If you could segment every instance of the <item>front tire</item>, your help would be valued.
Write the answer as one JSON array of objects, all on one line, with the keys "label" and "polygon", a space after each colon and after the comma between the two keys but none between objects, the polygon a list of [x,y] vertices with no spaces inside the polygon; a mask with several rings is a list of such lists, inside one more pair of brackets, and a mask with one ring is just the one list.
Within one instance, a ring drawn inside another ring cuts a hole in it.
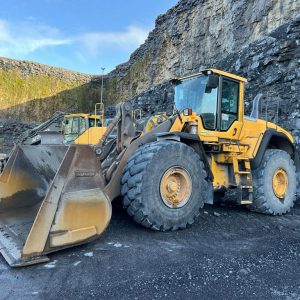
[{"label": "front tire", "polygon": [[155,230],[166,231],[186,228],[187,224],[192,224],[199,215],[199,210],[203,207],[208,183],[206,179],[207,175],[202,161],[197,153],[190,147],[182,143],[173,141],[158,141],[142,146],[135,152],[129,160],[124,170],[122,181],[122,186],[123,206],[131,217],[138,223],[148,228]]},{"label": "front tire", "polygon": [[296,171],[294,163],[289,154],[285,151],[279,150],[267,149],[261,164],[258,169],[253,171],[253,179],[254,197],[253,204],[248,207],[252,210],[256,212],[273,215],[281,215],[289,212],[293,206],[296,199],[296,189],[297,185],[296,176]]}]

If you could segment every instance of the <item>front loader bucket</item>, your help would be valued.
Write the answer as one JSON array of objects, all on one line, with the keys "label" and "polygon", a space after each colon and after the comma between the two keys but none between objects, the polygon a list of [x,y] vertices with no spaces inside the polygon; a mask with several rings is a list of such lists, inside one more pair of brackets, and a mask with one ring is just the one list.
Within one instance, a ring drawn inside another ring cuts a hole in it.
[{"label": "front loader bucket", "polygon": [[16,147],[7,163],[3,172],[0,177],[0,251],[8,263],[12,266],[21,266],[33,264],[49,260],[45,254],[61,249],[88,242],[98,237],[106,229],[111,217],[111,205],[110,201],[103,191],[104,187],[104,180],[100,169],[100,165],[91,147],[83,145],[40,145],[38,146],[20,146]]}]

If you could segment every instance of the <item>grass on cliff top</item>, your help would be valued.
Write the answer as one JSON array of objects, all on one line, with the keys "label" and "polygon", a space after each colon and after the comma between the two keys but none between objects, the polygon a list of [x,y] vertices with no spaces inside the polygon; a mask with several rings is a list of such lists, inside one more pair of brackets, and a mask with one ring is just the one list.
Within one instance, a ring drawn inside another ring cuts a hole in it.
[{"label": "grass on cliff top", "polygon": [[51,77],[43,75],[32,74],[24,78],[21,75],[20,71],[16,69],[7,71],[5,70],[0,70],[0,109],[5,109],[21,104],[25,103],[30,100],[39,99],[50,97],[55,95],[63,91],[75,88],[81,86],[86,82],[78,81],[71,81],[63,79]]}]

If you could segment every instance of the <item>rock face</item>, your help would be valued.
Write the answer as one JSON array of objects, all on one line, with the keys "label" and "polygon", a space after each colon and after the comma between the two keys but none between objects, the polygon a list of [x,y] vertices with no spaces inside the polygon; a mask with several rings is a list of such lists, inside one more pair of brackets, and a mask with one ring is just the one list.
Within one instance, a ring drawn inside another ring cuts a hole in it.
[{"label": "rock face", "polygon": [[234,53],[219,62],[216,66],[244,76],[248,78],[249,82],[246,88],[246,112],[250,112],[251,102],[258,93],[262,93],[263,97],[261,101],[261,118],[275,122],[291,131],[298,141],[300,126],[300,112],[299,108],[300,102],[300,15],[293,20],[279,27],[267,36],[251,44],[237,53]]},{"label": "rock face", "polygon": [[[210,66],[241,75],[248,78],[248,82],[245,93],[245,103],[246,113],[249,113],[252,107],[252,101],[257,94],[262,93],[261,105],[260,109],[261,113],[261,118],[275,122],[293,132],[296,139],[299,135],[300,125],[300,70],[300,15],[292,21],[280,26],[268,35],[250,44],[239,51],[232,53],[223,59],[211,64]],[[149,89],[131,99],[134,105],[152,113],[156,111],[163,111],[172,109],[172,87],[166,82],[161,84],[153,86]],[[168,95],[167,99],[164,94]]]},{"label": "rock face", "polygon": [[[268,106],[267,116],[269,120],[275,121],[293,131],[295,137],[299,136],[300,124],[299,100],[300,87],[300,0],[182,0],[165,14],[157,18],[155,28],[149,35],[145,43],[132,54],[129,61],[120,65],[105,77],[104,101],[108,104],[130,99],[135,106],[143,108],[145,112],[152,113],[172,109],[172,89],[168,82],[170,78],[187,75],[198,71],[204,67],[215,67],[247,77],[249,81],[246,91],[246,112],[250,112],[252,99],[259,93],[263,94],[263,106]],[[91,111],[94,102],[99,99],[101,83],[101,78],[37,64],[0,58],[0,117],[13,117],[25,120],[43,121],[57,110],[74,112],[79,111]]]},{"label": "rock face", "polygon": [[168,82],[170,78],[194,73],[205,67],[215,67],[247,77],[249,82],[246,88],[246,113],[250,112],[252,99],[259,93],[263,93],[262,104],[262,117],[266,117],[271,121],[275,121],[293,132],[294,136],[298,138],[300,127],[300,114],[299,109],[300,101],[300,0],[217,0],[213,1],[197,0],[181,0],[176,6],[157,18],[155,27],[144,44],[134,52],[128,62],[117,67],[106,80],[106,94],[116,102],[130,98],[134,105],[142,108],[150,113],[168,110],[172,108],[172,90]]},{"label": "rock face", "polygon": [[116,102],[130,98],[170,78],[196,72],[203,66],[210,66],[232,54],[237,52],[252,43],[270,34],[273,30],[295,18],[300,12],[300,0],[295,0],[181,0],[176,6],[157,18],[155,27],[144,44],[134,52],[128,62],[119,66],[110,74],[110,78],[106,81],[108,97]]},{"label": "rock face", "polygon": [[46,120],[50,116],[57,110],[72,112],[83,111],[81,112],[90,111],[100,94],[100,87],[91,82],[92,76],[59,68],[56,68],[32,62],[22,61],[4,58],[0,58],[0,118],[12,118],[21,120],[40,121]]}]

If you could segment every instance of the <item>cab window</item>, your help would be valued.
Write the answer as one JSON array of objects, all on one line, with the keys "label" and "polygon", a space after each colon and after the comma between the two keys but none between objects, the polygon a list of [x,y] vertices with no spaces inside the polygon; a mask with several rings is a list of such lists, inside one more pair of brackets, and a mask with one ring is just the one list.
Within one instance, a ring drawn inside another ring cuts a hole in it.
[{"label": "cab window", "polygon": [[90,118],[89,121],[89,127],[101,127],[101,121],[100,119]]},{"label": "cab window", "polygon": [[203,123],[204,128],[205,128],[209,130],[214,130],[216,129],[217,117],[216,113],[218,92],[218,87],[214,87],[216,88],[207,89],[206,87],[201,103],[200,101],[200,111],[199,115],[202,117]]},{"label": "cab window", "polygon": [[239,83],[235,81],[223,78],[222,83],[222,87],[221,108],[221,131],[225,131],[229,129],[233,122],[238,119],[238,112],[239,90]]},{"label": "cab window", "polygon": [[85,132],[86,130],[86,119],[82,117],[80,117],[79,120],[79,134],[81,134]]},{"label": "cab window", "polygon": [[216,129],[216,122],[217,118],[216,114],[217,110],[218,84],[219,77],[215,76],[214,84],[210,83],[209,76],[201,76],[197,77],[193,77],[188,79],[185,79],[177,83],[175,89],[175,106],[177,110],[181,111],[186,108],[191,108],[195,112],[201,117],[203,121],[203,125],[205,129],[214,130]]},{"label": "cab window", "polygon": [[79,119],[80,118],[77,117],[73,118],[72,127],[71,134],[78,134],[79,123]]},{"label": "cab window", "polygon": [[95,127],[95,119],[89,118],[89,127]]},{"label": "cab window", "polygon": [[72,132],[72,119],[70,118],[65,118],[63,122],[63,130],[64,134],[71,134]]}]

